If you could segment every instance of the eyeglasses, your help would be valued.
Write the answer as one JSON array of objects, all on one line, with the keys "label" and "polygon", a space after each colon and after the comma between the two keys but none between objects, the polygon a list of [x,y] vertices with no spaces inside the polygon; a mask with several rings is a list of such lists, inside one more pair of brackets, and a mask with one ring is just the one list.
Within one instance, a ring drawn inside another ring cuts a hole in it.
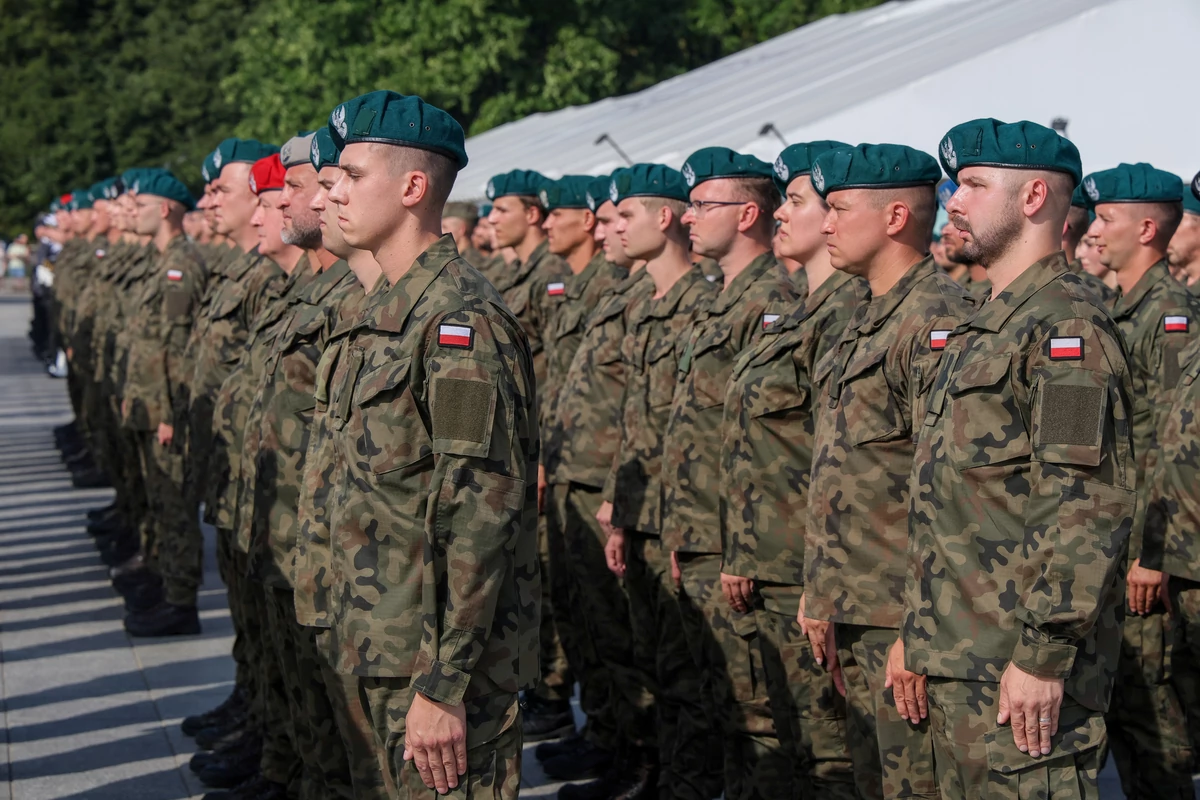
[{"label": "eyeglasses", "polygon": [[750,201],[701,201],[690,201],[687,206],[688,210],[696,217],[703,217],[709,207],[736,206],[749,204]]}]

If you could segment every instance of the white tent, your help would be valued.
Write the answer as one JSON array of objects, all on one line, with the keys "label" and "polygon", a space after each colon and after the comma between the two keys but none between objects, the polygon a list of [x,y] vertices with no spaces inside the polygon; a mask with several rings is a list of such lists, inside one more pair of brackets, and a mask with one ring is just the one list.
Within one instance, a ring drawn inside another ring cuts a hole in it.
[{"label": "white tent", "polygon": [[770,122],[788,142],[822,139],[910,144],[933,154],[942,134],[953,125],[973,118],[1028,119],[1047,124],[1058,117],[1068,121],[1067,134],[1080,148],[1086,170],[1106,169],[1122,161],[1147,161],[1190,178],[1200,167],[1200,103],[1193,85],[1200,32],[1200,3],[1196,0],[896,0],[866,11],[829,17],[634,94],[528,117],[468,139],[469,164],[456,182],[455,198],[482,198],[489,177],[514,168],[535,169],[553,178],[566,174],[603,174],[625,164],[610,145],[596,140],[605,133],[633,160],[680,165],[689,153],[704,146],[723,145],[772,160],[783,146],[776,134],[760,132]]}]

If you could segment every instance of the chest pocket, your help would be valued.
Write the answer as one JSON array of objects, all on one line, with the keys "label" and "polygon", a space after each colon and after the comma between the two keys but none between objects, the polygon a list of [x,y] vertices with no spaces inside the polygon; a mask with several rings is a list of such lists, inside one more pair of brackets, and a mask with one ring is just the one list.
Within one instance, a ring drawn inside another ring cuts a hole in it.
[{"label": "chest pocket", "polygon": [[668,334],[666,337],[650,341],[644,346],[644,367],[648,384],[648,403],[652,409],[671,405],[673,399],[676,380],[676,362],[672,357],[675,351],[675,339]]},{"label": "chest pocket", "polygon": [[720,405],[724,402],[725,391],[736,354],[731,350],[729,342],[733,330],[729,325],[719,324],[697,336],[694,343],[688,368],[693,375],[696,403],[701,408],[708,408]]},{"label": "chest pocket", "polygon": [[504,293],[503,298],[505,303],[514,316],[520,319],[527,313],[529,306],[529,286],[527,285],[518,286]]},{"label": "chest pocket", "polygon": [[401,362],[384,365],[360,376],[354,391],[355,423],[357,438],[355,459],[359,469],[386,480],[397,480],[408,476],[409,468],[433,456],[432,441],[413,393],[410,378],[411,358]]},{"label": "chest pocket", "polygon": [[1010,374],[1012,363],[1011,355],[1002,355],[977,360],[965,359],[947,381],[946,399],[948,454],[953,462],[963,467],[984,466],[1027,457],[1031,454],[1031,444],[1024,418],[1013,390]]},{"label": "chest pocket", "polygon": [[903,435],[903,422],[901,408],[885,375],[885,362],[888,351],[883,350],[851,360],[837,385],[830,388],[836,392],[846,421],[848,443],[852,446],[878,441],[886,441],[898,438]]},{"label": "chest pocket", "polygon": [[244,289],[239,286],[232,286],[218,295],[214,301],[211,313],[212,319],[222,319],[234,313],[241,304],[244,296]]},{"label": "chest pocket", "polygon": [[326,322],[326,315],[320,307],[298,310],[292,317],[287,327],[278,340],[277,347],[279,351],[289,350],[298,340],[311,338],[321,330]]},{"label": "chest pocket", "polygon": [[758,367],[755,371],[763,372],[761,380],[748,390],[753,393],[753,399],[746,399],[746,407],[752,417],[772,416],[799,409],[807,409],[809,405],[809,396],[808,387],[800,382],[798,369],[793,354],[782,354],[769,365]]},{"label": "chest pocket", "polygon": [[577,332],[581,332],[587,311],[582,305],[572,305],[560,310],[555,327],[555,338],[561,339]]},{"label": "chest pocket", "polygon": [[339,430],[344,427],[349,418],[355,383],[364,359],[364,351],[358,347],[349,347],[338,360],[332,376],[329,381],[328,402],[328,415],[333,428]]}]

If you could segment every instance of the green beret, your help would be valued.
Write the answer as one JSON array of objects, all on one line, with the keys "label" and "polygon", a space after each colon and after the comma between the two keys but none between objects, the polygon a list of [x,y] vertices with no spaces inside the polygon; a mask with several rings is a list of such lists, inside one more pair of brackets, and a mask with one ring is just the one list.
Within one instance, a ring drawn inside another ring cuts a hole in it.
[{"label": "green beret", "polygon": [[591,178],[586,193],[586,199],[589,209],[594,212],[606,202],[610,201],[610,188],[613,180],[620,174],[624,172],[626,168],[619,168],[608,176],[600,176]]},{"label": "green beret", "polygon": [[377,142],[432,151],[450,158],[461,171],[468,163],[465,147],[465,135],[461,126],[450,114],[435,106],[425,103],[420,97],[403,95],[389,90],[379,90],[356,97],[337,106],[330,115],[328,126],[336,145],[343,150],[347,144],[362,142]]},{"label": "green beret", "polygon": [[310,164],[311,143],[315,133],[300,134],[288,140],[280,149],[279,153],[282,164],[285,169],[303,164]]},{"label": "green beret", "polygon": [[221,142],[212,155],[212,180],[218,178],[225,165],[236,162],[252,164],[279,151],[278,147],[260,142],[256,140],[245,140],[234,138],[228,138]]},{"label": "green beret", "polygon": [[1183,197],[1183,182],[1177,175],[1158,169],[1146,163],[1129,164],[1123,163],[1114,168],[1089,174],[1083,181],[1083,189],[1091,207],[1103,204],[1128,202],[1143,203],[1165,203],[1180,202]]},{"label": "green beret", "polygon": [[509,172],[494,176],[489,180],[486,190],[486,195],[489,200],[493,200],[506,196],[540,197],[540,190],[550,180],[536,171],[518,170],[513,170]]},{"label": "green beret", "polygon": [[790,145],[781,152],[775,161],[773,167],[775,183],[782,194],[786,194],[787,188],[791,181],[800,176],[811,173],[812,164],[818,155],[832,149],[852,147],[842,142],[827,140]]},{"label": "green beret", "polygon": [[136,194],[150,195],[179,202],[188,210],[192,210],[195,206],[195,200],[184,184],[166,169],[141,169],[128,171],[126,175],[127,185],[130,191]]},{"label": "green beret", "polygon": [[1079,151],[1073,143],[1050,128],[1028,121],[1006,123],[990,118],[983,118],[960,124],[951,129],[943,138],[939,146],[941,164],[951,178],[957,182],[958,171],[968,166],[982,166],[1056,171],[1070,174],[1076,184],[1082,178],[1082,165]]},{"label": "green beret", "polygon": [[811,178],[814,190],[824,199],[831,192],[848,189],[884,189],[917,186],[934,186],[941,178],[941,172],[934,158],[928,154],[905,145],[891,144],[861,144],[855,147],[837,148],[825,151],[817,156],[812,165]]},{"label": "green beret", "polygon": [[774,179],[774,173],[771,165],[751,155],[742,154],[725,147],[708,147],[697,151],[690,155],[681,168],[682,177],[689,191],[708,180],[726,178],[759,178]]},{"label": "green beret", "polygon": [[92,198],[93,203],[99,200],[112,200],[119,195],[119,181],[115,178],[108,178],[93,184],[88,191]]},{"label": "green beret", "polygon": [[1073,207],[1077,207],[1086,209],[1090,207],[1086,197],[1084,195],[1083,186],[1081,182],[1072,192],[1070,205]]},{"label": "green beret", "polygon": [[93,207],[93,199],[88,190],[84,189],[73,190],[71,194],[70,210],[74,211],[90,209]]},{"label": "green beret", "polygon": [[1192,180],[1189,189],[1184,191],[1183,206],[1185,212],[1200,215],[1200,172]]},{"label": "green beret", "polygon": [[558,208],[571,209],[589,209],[587,198],[588,188],[593,180],[593,176],[570,175],[555,181],[548,181],[539,192],[539,198],[543,207],[548,211]]},{"label": "green beret", "polygon": [[336,145],[328,128],[322,128],[314,133],[313,138],[310,144],[309,156],[311,165],[319,171],[327,166],[337,166],[340,156],[341,149]]},{"label": "green beret", "polygon": [[479,211],[477,207],[474,203],[466,202],[449,202],[445,206],[442,214],[443,218],[452,218],[463,219],[473,223],[477,221],[479,217]]},{"label": "green beret", "polygon": [[215,162],[217,151],[215,150],[206,156],[202,164],[202,176],[206,184],[212,182],[215,178],[219,176],[219,170],[216,166]]},{"label": "green beret", "polygon": [[681,172],[664,165],[641,163],[623,170],[612,178],[609,198],[616,204],[629,197],[657,197],[688,202],[688,190]]}]

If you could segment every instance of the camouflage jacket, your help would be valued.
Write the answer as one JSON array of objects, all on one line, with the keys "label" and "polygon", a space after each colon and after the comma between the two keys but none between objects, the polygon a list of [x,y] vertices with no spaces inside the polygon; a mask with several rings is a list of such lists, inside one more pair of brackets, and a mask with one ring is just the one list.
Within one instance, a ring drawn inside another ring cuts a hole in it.
[{"label": "camouflage jacket", "polygon": [[316,369],[324,346],[336,322],[339,309],[348,293],[362,290],[346,262],[340,260],[309,281],[307,290],[295,297],[281,322],[281,328],[267,357],[252,408],[242,456],[243,473],[237,536],[254,555],[267,548],[262,573],[269,585],[291,589],[298,528],[298,505],[315,404]]},{"label": "camouflage jacket", "polygon": [[549,252],[547,242],[543,241],[535,249],[525,263],[517,261],[507,266],[492,278],[506,305],[521,323],[533,354],[538,400],[543,403],[547,376],[547,359],[543,343],[551,330],[554,315],[565,294],[565,283],[571,272],[565,261]]},{"label": "camouflage jacket", "polygon": [[620,445],[604,489],[604,499],[613,503],[613,526],[658,536],[663,528],[662,480],[664,435],[670,416],[676,383],[679,354],[687,342],[681,338],[690,328],[695,317],[715,300],[719,289],[695,268],[681,276],[661,298],[653,298],[634,311],[622,347],[622,356],[628,373],[621,420]]},{"label": "camouflage jacket", "polygon": [[76,299],[82,289],[84,264],[91,251],[85,238],[75,237],[65,242],[54,265],[54,281],[53,290],[55,321],[59,334],[64,342],[69,340]]},{"label": "camouflage jacket", "polygon": [[1082,264],[1078,259],[1069,263],[1069,270],[1078,277],[1083,284],[1092,291],[1105,307],[1111,311],[1115,304],[1119,294],[1100,278],[1095,276],[1083,269]]},{"label": "camouflage jacket", "polygon": [[653,281],[643,269],[620,283],[599,301],[595,311],[588,318],[579,344],[560,389],[551,434],[544,435],[545,445],[543,458],[549,483],[576,482],[599,490],[604,486],[620,444],[620,424],[628,368],[622,357],[622,343],[633,314],[651,300],[654,290]]},{"label": "camouflage jacket", "polygon": [[[219,389],[214,407],[212,424],[213,438],[205,507],[205,519],[219,528],[236,532],[239,528],[237,515],[242,484],[242,455],[248,431],[257,437],[255,422],[250,417],[252,404],[270,351],[295,298],[304,292],[313,277],[306,257],[302,257],[279,289],[267,289],[264,306],[250,325],[247,340],[243,351]],[[234,538],[238,548],[244,552],[250,552],[248,539]]]},{"label": "camouflage jacket", "polygon": [[[452,238],[446,235],[429,247],[388,291],[374,296],[364,316],[347,334],[324,390],[334,449],[330,519],[331,649],[339,672],[382,677],[411,677],[412,688],[434,700],[455,705],[466,698],[515,693],[537,682],[540,581],[536,529],[536,469],[538,451],[532,358],[519,323],[507,310],[499,293],[457,255]],[[322,473],[329,465],[317,462],[308,467]]]},{"label": "camouflage jacket", "polygon": [[546,358],[546,379],[544,388],[540,388],[541,401],[539,422],[543,437],[543,461],[549,454],[549,441],[556,429],[558,398],[575,354],[583,338],[588,319],[604,295],[628,275],[628,271],[607,261],[602,252],[598,252],[581,273],[564,278],[564,293],[551,325],[544,338],[544,350]]},{"label": "camouflage jacket", "polygon": [[1141,554],[1141,566],[1200,582],[1200,414],[1195,413],[1200,404],[1200,339],[1194,339],[1181,356],[1181,377],[1170,409],[1164,416],[1158,435],[1159,453],[1147,477],[1149,496],[1145,534]]},{"label": "camouflage jacket", "polygon": [[875,297],[853,317],[836,347],[816,366],[815,383],[823,387],[817,402],[805,551],[805,596],[807,616],[839,623],[900,628],[908,541],[908,482],[914,451],[913,434],[925,415],[925,399],[936,373],[946,334],[969,316],[974,307],[963,289],[927,258],[912,267],[885,295]]},{"label": "camouflage jacket", "polygon": [[163,343],[165,355],[166,375],[164,404],[173,412],[165,421],[170,422],[188,407],[190,387],[195,365],[187,360],[186,350],[191,331],[196,324],[202,311],[203,298],[212,273],[201,252],[190,242],[175,240],[163,256],[162,268],[167,273],[163,311]]},{"label": "camouflage jacket", "polygon": [[999,681],[1008,662],[1033,675],[1064,678],[1067,693],[1089,709],[1106,709],[1121,645],[1122,562],[1136,504],[1130,399],[1132,383],[1117,327],[1089,288],[1070,272],[1060,251],[1037,262],[952,333],[923,416],[911,481],[911,531],[903,635],[907,669],[929,675],[976,681]]},{"label": "camouflage jacket", "polygon": [[80,293],[76,308],[76,325],[74,343],[76,353],[85,355],[89,369],[84,377],[89,381],[99,381],[104,360],[104,350],[108,340],[108,321],[116,312],[116,284],[122,270],[133,253],[133,249],[125,243],[110,244],[105,238],[97,238],[87,285]]},{"label": "camouflage jacket", "polygon": [[760,339],[766,327],[778,320],[797,299],[793,282],[769,251],[756,258],[716,296],[710,305],[697,313],[691,327],[682,335],[683,351],[678,363],[672,407],[663,443],[663,546],[668,550],[704,553],[722,553],[719,500],[720,457],[723,435],[722,421],[726,387],[738,355]]},{"label": "camouflage jacket", "polygon": [[144,307],[139,303],[146,288],[147,277],[156,255],[152,245],[130,242],[120,244],[123,257],[119,271],[113,275],[111,301],[103,316],[103,327],[98,323],[96,329],[97,351],[100,355],[96,368],[96,379],[108,388],[108,392],[118,401],[123,395],[124,387],[122,383],[127,363],[129,342],[128,328],[134,317],[144,312]]},{"label": "camouflage jacket", "polygon": [[[1128,559],[1130,563],[1141,554],[1146,505],[1146,469],[1157,456],[1156,431],[1171,404],[1180,374],[1180,354],[1195,336],[1196,301],[1170,275],[1163,259],[1146,272],[1129,293],[1119,295],[1111,313],[1121,335],[1128,358],[1130,375],[1133,382],[1133,444],[1138,473],[1139,510],[1129,542]],[[1161,530],[1151,535],[1161,536]]]},{"label": "camouflage jacket", "polygon": [[821,389],[812,381],[817,362],[838,343],[852,315],[870,299],[869,285],[862,279],[836,271],[806,300],[798,302],[789,313],[765,329],[762,339],[737,359],[725,393],[721,463],[721,532],[724,549],[723,572],[766,582],[800,587],[804,582],[804,531],[807,518],[809,471],[812,463],[814,399]]},{"label": "camouflage jacket", "polygon": [[990,297],[992,289],[992,283],[989,279],[975,280],[970,276],[969,269],[961,284],[969,296],[979,305],[987,301]]}]

